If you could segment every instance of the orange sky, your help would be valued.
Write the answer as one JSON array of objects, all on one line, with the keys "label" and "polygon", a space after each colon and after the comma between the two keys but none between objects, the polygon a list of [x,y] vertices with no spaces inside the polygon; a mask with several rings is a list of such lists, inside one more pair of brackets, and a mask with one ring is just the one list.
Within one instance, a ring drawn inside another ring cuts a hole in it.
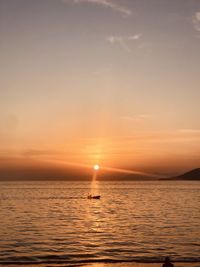
[{"label": "orange sky", "polygon": [[162,0],[158,5],[155,0],[128,1],[101,1],[45,0],[28,2],[24,0],[13,1],[3,0],[0,4],[1,13],[0,36],[0,72],[1,78],[0,85],[0,156],[2,166],[5,159],[15,158],[23,162],[27,160],[50,162],[69,162],[90,165],[97,163],[104,166],[154,172],[171,173],[194,168],[200,166],[200,108],[199,104],[200,62],[199,44],[200,36],[200,5],[197,1],[192,4],[187,1],[183,4],[181,0],[176,0],[166,6]]}]

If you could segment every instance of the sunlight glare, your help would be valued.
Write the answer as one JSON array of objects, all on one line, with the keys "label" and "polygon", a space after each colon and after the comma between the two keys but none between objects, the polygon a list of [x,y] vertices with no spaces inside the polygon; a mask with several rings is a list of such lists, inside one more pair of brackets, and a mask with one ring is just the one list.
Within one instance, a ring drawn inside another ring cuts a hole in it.
[{"label": "sunlight glare", "polygon": [[96,163],[93,167],[95,171],[96,169],[96,171],[100,169],[100,166],[97,164]]}]

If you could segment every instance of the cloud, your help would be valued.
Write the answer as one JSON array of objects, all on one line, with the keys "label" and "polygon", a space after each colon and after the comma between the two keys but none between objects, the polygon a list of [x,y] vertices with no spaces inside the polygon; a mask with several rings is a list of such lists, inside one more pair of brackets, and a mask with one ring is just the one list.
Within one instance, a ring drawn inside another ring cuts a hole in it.
[{"label": "cloud", "polygon": [[114,36],[112,35],[106,38],[109,43],[113,45],[116,44],[120,45],[121,48],[128,52],[131,52],[131,48],[129,47],[130,43],[131,42],[138,41],[141,37],[143,35],[139,34],[134,34],[136,35],[122,36]]},{"label": "cloud", "polygon": [[[115,144],[120,144],[120,143],[125,145],[133,143],[136,144],[141,141],[143,144],[147,142],[154,143],[163,143],[163,144],[174,142],[181,143],[194,142],[197,149],[200,148],[200,129],[175,129],[177,130],[167,131],[150,131],[146,132],[142,131],[138,131],[130,135],[112,135],[108,137],[107,144],[111,139],[111,143],[117,145]],[[152,118],[152,114],[140,114],[142,115],[136,115],[135,117],[123,116],[119,118],[129,121],[142,120],[148,120]],[[99,139],[95,138],[85,138],[82,140],[89,141],[97,144],[98,140]],[[128,146],[131,147],[131,145]]]},{"label": "cloud", "polygon": [[31,157],[46,156],[58,155],[63,154],[59,151],[47,150],[31,149],[26,149],[28,150],[23,151],[22,155]]},{"label": "cloud", "polygon": [[193,25],[195,29],[196,30],[200,32],[200,11],[198,12],[196,12],[193,18]]},{"label": "cloud", "polygon": [[136,35],[128,36],[127,39],[130,40],[139,40],[141,36],[141,34],[134,34]]},{"label": "cloud", "polygon": [[116,12],[118,12],[124,16],[130,16],[132,14],[131,10],[126,7],[119,4],[115,1],[107,0],[61,0],[66,3],[70,2],[74,2],[75,4],[84,3],[95,4],[106,8],[110,8],[112,10]]},{"label": "cloud", "polygon": [[124,36],[111,36],[107,37],[107,40],[112,44],[116,43],[120,43],[130,41],[135,41],[140,39],[141,38],[141,34],[134,34],[136,35]]},{"label": "cloud", "polygon": [[145,142],[145,141],[155,143],[164,143],[162,144],[171,143],[179,143],[188,144],[188,141],[191,146],[191,142],[195,142],[195,145],[197,149],[200,148],[199,144],[200,138],[200,130],[196,129],[177,129],[177,130],[166,132],[156,132],[142,133],[131,136],[127,136],[126,139],[128,141],[136,141],[136,142],[140,141]]},{"label": "cloud", "polygon": [[152,118],[153,117],[149,114],[137,114],[139,115],[131,116],[122,116],[119,118],[125,121],[140,122],[146,121]]},{"label": "cloud", "polygon": [[179,129],[178,132],[182,134],[187,134],[196,135],[200,135],[200,129]]}]

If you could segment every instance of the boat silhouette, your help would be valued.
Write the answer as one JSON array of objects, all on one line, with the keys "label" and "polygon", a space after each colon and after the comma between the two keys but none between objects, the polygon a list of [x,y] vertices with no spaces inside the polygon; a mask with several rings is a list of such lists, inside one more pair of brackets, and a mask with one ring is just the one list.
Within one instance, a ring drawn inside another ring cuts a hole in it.
[{"label": "boat silhouette", "polygon": [[101,196],[99,195],[93,195],[89,194],[87,198],[90,199],[100,199]]}]

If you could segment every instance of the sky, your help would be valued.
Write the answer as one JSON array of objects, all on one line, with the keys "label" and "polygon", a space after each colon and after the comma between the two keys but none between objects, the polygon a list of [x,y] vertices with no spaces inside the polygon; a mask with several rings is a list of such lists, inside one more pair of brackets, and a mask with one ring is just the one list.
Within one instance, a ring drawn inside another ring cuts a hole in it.
[{"label": "sky", "polygon": [[56,163],[78,166],[98,164],[102,166],[158,173],[176,173],[200,166],[200,66],[200,0],[24,0],[0,0],[0,146],[0,166],[16,162],[25,163],[26,161],[43,162],[51,164]]}]

